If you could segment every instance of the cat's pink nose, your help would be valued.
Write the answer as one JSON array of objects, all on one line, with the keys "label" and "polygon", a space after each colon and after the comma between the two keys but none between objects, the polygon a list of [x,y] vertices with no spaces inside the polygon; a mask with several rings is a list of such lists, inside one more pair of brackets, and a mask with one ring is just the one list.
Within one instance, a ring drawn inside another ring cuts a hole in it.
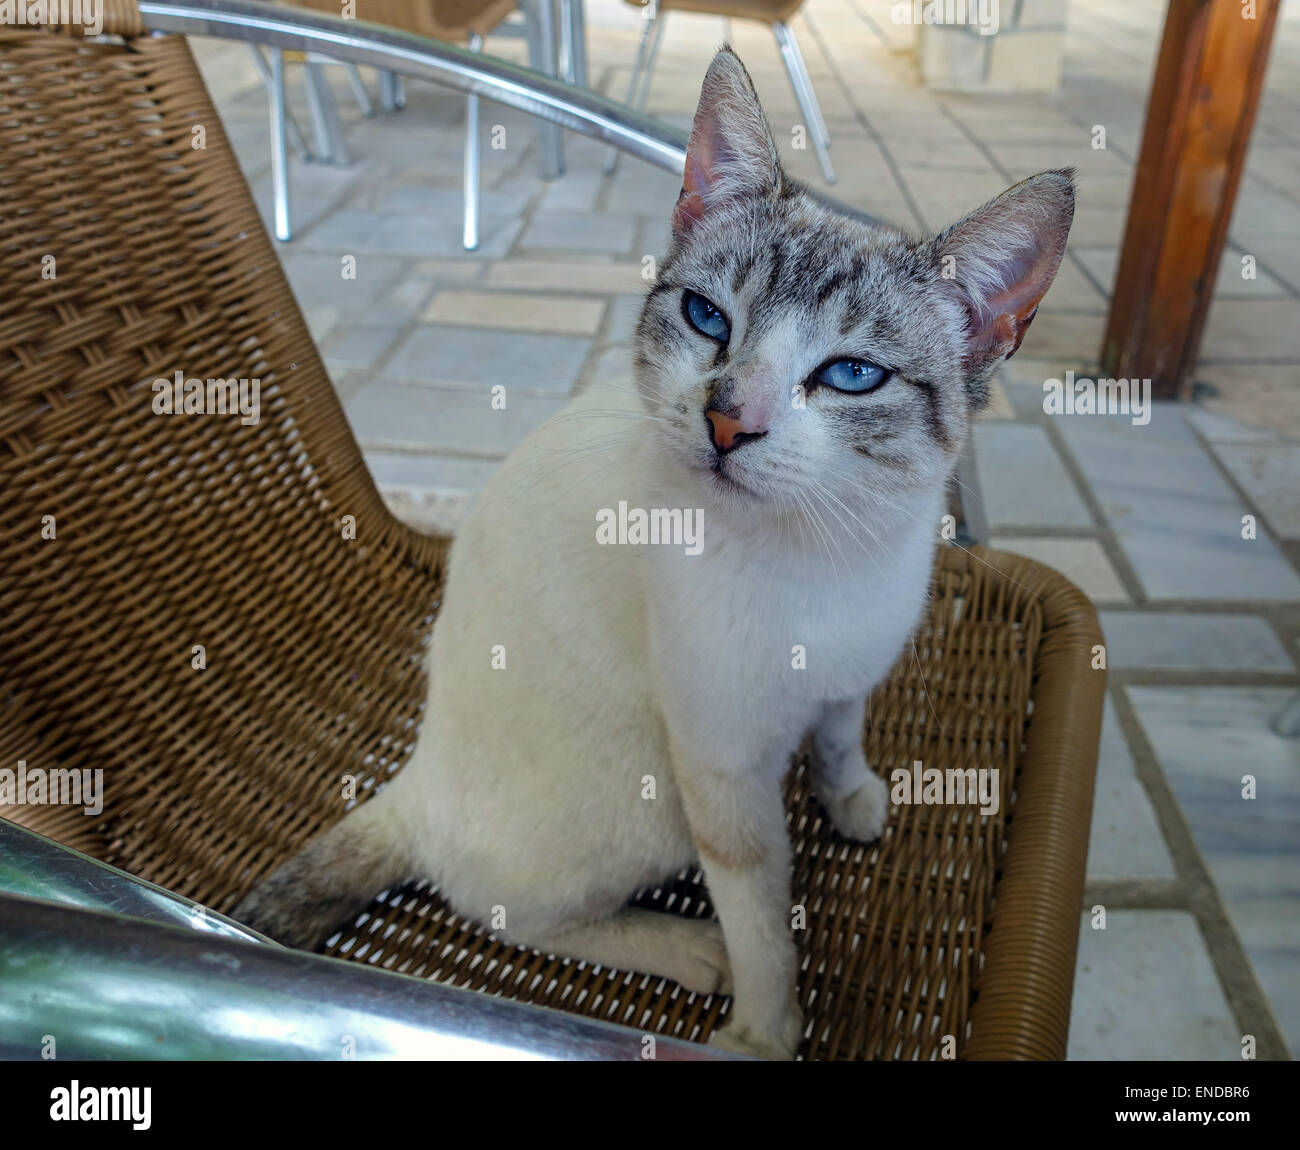
[{"label": "cat's pink nose", "polygon": [[705,415],[711,425],[711,434],[712,442],[719,451],[726,452],[738,447],[744,442],[766,435],[768,429],[765,422],[757,419],[747,419],[743,407],[738,413],[739,417],[728,415],[714,409],[706,410]]}]

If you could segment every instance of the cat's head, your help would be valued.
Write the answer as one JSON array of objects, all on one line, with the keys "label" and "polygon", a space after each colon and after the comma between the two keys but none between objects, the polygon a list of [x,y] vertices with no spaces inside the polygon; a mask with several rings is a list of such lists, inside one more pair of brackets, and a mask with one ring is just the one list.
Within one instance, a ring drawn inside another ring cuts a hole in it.
[{"label": "cat's head", "polygon": [[749,76],[737,56],[724,47],[709,67],[690,139],[681,194],[673,212],[671,245],[644,306],[637,330],[636,366],[639,390],[668,452],[729,501],[793,508],[815,497],[817,484],[856,506],[897,493],[941,488],[963,448],[972,414],[987,402],[989,377],[996,365],[1016,350],[1062,258],[1075,204],[1071,172],[1049,171],[1022,182],[934,237],[922,240],[830,210],[785,174]]}]

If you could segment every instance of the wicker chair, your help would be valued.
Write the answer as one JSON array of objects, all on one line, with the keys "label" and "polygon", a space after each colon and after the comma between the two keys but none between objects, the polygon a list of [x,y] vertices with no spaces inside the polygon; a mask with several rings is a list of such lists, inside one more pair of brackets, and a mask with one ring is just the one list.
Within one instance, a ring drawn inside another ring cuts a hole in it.
[{"label": "wicker chair", "polygon": [[[0,26],[0,258],[6,301],[0,315],[0,764],[104,770],[104,810],[94,818],[71,806],[9,806],[5,816],[222,911],[342,810],[342,777],[360,778],[362,801],[408,757],[424,691],[420,658],[438,607],[448,542],[412,532],[385,509],[291,294],[184,38],[146,35],[130,0],[109,0],[106,21],[123,42],[95,42],[45,29]],[[883,773],[913,764],[1001,769],[1001,809],[989,818],[970,805],[898,805],[880,844],[844,842],[827,825],[799,763],[788,782],[796,902],[806,907],[800,991],[810,1025],[807,1058],[1061,1058],[1065,1054],[1103,684],[1090,656],[1100,634],[1090,602],[1059,575],[1022,558],[944,549],[929,616],[897,670],[867,701],[865,739],[871,763]],[[702,1041],[716,1028],[726,1003],[638,973],[603,970],[505,945],[454,913],[424,884],[385,893],[326,949],[342,958]],[[152,380],[185,377],[261,380],[261,416],[155,414]],[[697,874],[641,898],[668,913],[709,914]]]}]

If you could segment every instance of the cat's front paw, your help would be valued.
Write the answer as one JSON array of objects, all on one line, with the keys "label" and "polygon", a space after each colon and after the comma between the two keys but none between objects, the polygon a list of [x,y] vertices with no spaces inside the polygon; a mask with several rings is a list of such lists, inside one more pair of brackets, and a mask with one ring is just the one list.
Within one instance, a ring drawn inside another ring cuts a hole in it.
[{"label": "cat's front paw", "polygon": [[762,1022],[735,1017],[724,1027],[712,1035],[709,1044],[718,1048],[767,1060],[792,1060],[798,1051],[803,1031],[803,1017],[797,1002],[792,1000],[789,1008],[778,1019]]},{"label": "cat's front paw", "polygon": [[825,806],[837,831],[844,837],[864,842],[873,842],[881,837],[888,818],[890,802],[888,785],[877,775],[868,771],[862,785],[847,795],[825,801]]}]

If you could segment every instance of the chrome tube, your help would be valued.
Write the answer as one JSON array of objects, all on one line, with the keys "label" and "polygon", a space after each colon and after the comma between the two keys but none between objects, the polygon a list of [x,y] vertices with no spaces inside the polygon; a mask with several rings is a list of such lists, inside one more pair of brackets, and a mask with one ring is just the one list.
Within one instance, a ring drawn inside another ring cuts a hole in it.
[{"label": "chrome tube", "polygon": [[144,23],[152,30],[236,40],[328,55],[332,58],[432,82],[469,94],[473,93],[614,146],[669,171],[682,171],[686,139],[678,132],[649,117],[638,114],[587,89],[574,87],[515,64],[441,42],[357,20],[347,20],[320,12],[261,3],[256,0],[141,0],[139,7]]},{"label": "chrome tube", "polygon": [[[466,250],[476,250],[479,242],[479,215],[481,174],[480,169],[480,150],[479,97],[472,93],[466,97],[466,120],[464,161],[463,246]],[[469,49],[474,53],[481,51],[483,37],[475,33],[470,36]]]},{"label": "chrome tube", "polygon": [[273,48],[271,52],[270,119],[271,163],[273,191],[274,235],[282,242],[289,242],[291,234],[286,136],[286,103],[283,54],[281,50]]},{"label": "chrome tube", "polygon": [[836,183],[836,176],[828,153],[829,137],[812,83],[792,29],[786,24],[775,21],[772,25],[791,84],[805,120],[807,133],[811,138],[825,181],[829,184]]},{"label": "chrome tube", "polygon": [[120,870],[12,822],[0,816],[0,893],[151,921],[274,946],[270,939],[186,898]]},{"label": "chrome tube", "polygon": [[446,1060],[730,1060],[733,1056],[711,1048],[391,973],[361,964],[9,896],[0,896],[0,1059],[41,1059],[52,1037],[58,1060],[138,1059],[241,1060],[276,1059],[329,1060],[427,1059]]},{"label": "chrome tube", "polygon": [[321,159],[325,162],[345,167],[350,165],[351,161],[342,130],[336,104],[320,57],[309,57],[305,63],[305,85],[311,117]]},{"label": "chrome tube", "polygon": [[374,107],[356,64],[344,63],[344,67],[348,82],[362,115],[366,118],[373,118],[376,114]]},{"label": "chrome tube", "polygon": [[588,76],[584,0],[561,0],[561,32],[564,54],[562,74],[568,83],[582,87],[588,86]]},{"label": "chrome tube", "polygon": [[[554,6],[551,0],[520,0],[520,6],[524,13],[530,65],[533,71],[549,78],[559,77]],[[545,179],[555,179],[564,173],[563,134],[557,125],[546,117],[542,117],[537,128],[542,174]]]}]

